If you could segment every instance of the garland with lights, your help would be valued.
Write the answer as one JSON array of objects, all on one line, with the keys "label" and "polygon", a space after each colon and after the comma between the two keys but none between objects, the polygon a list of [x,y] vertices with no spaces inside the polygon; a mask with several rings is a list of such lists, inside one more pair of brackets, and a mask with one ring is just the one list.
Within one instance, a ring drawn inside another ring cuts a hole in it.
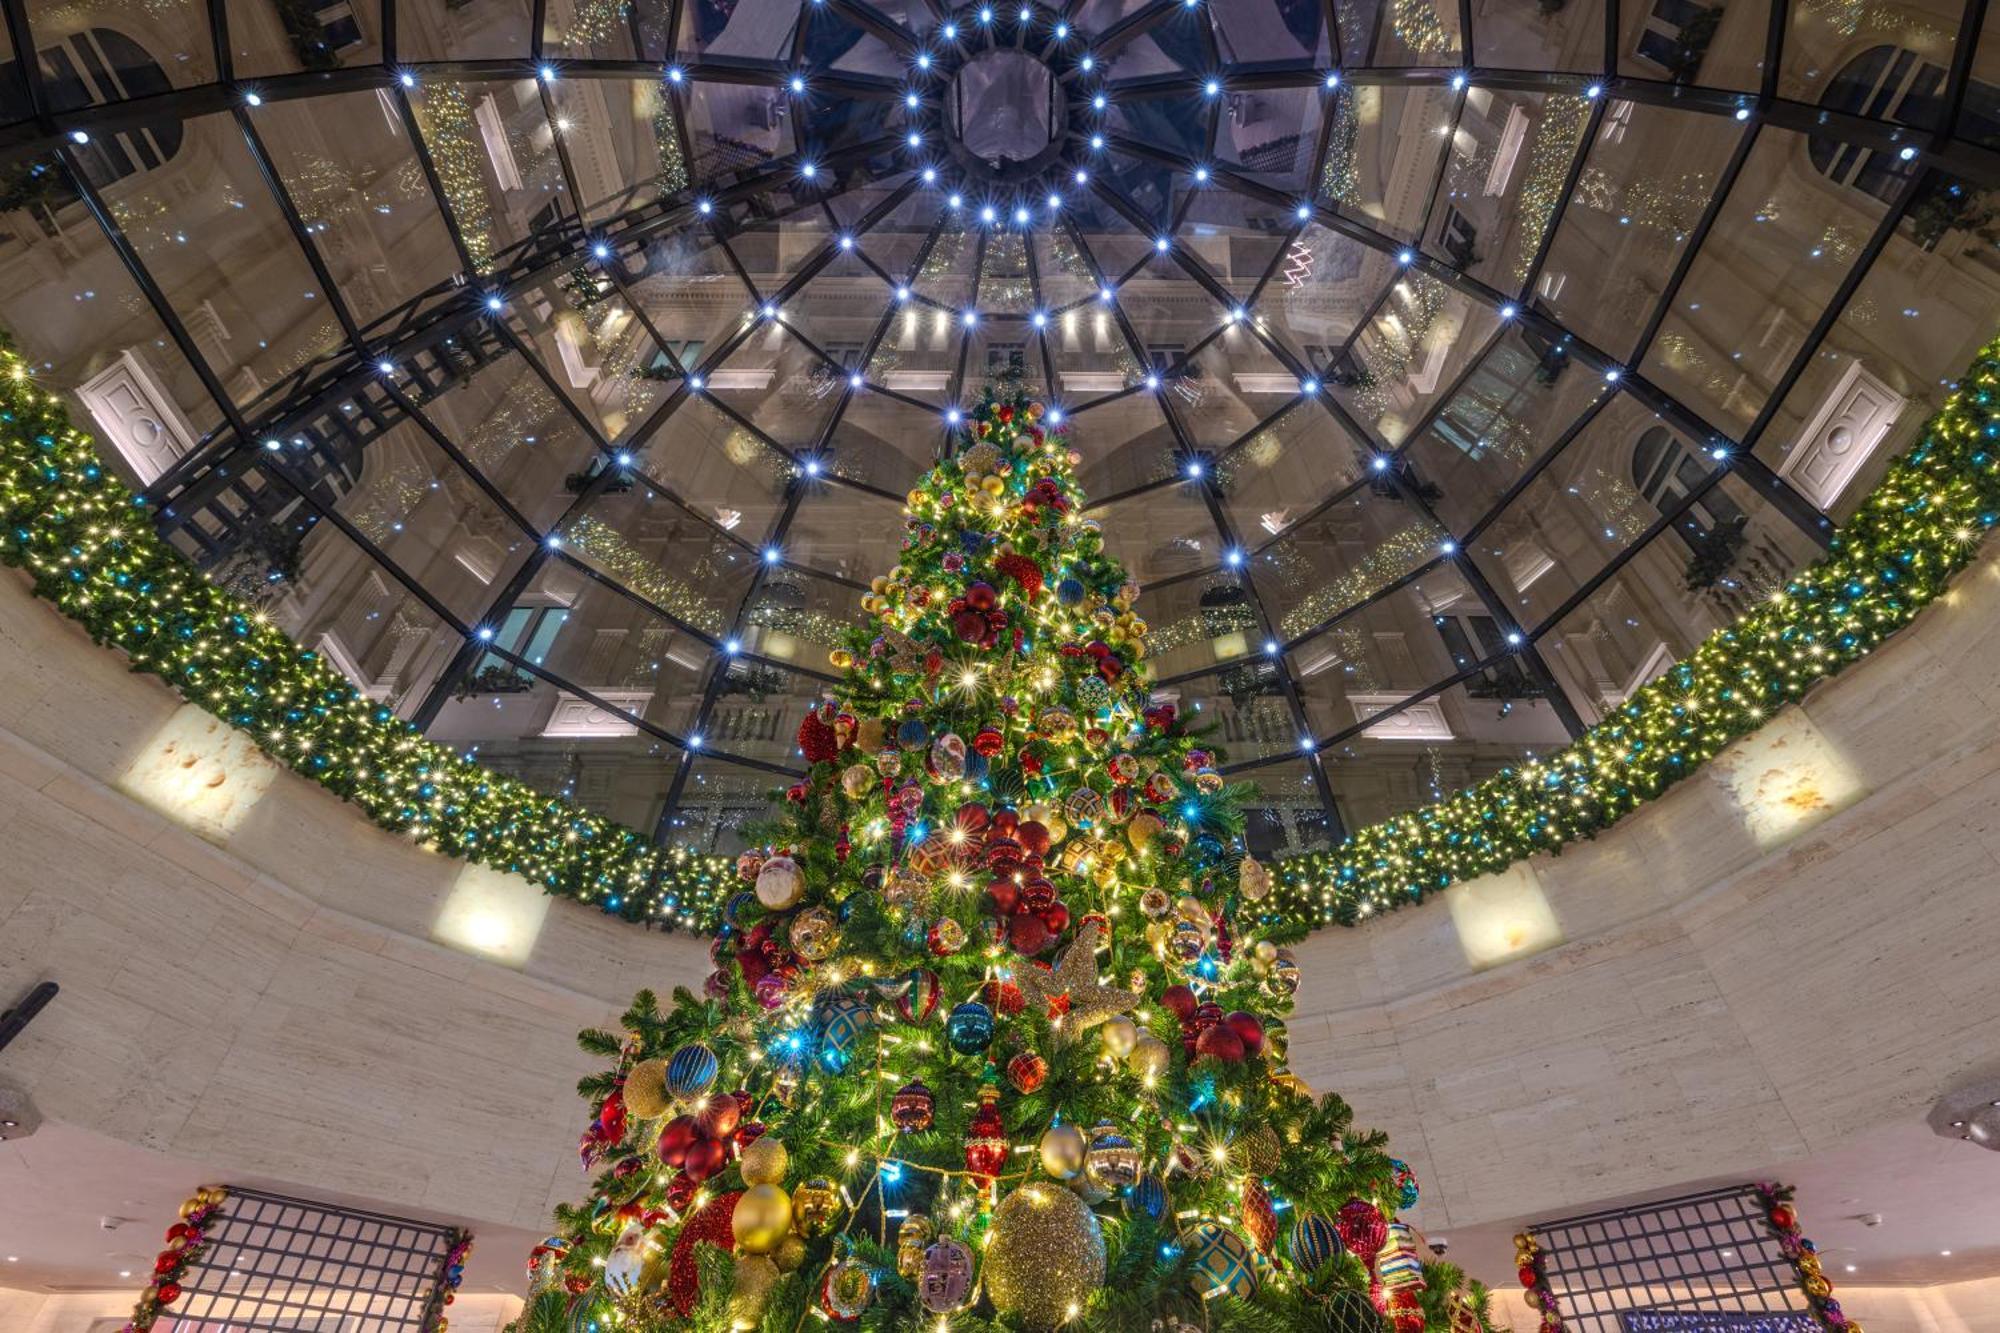
[{"label": "garland with lights", "polygon": [[1287,1065],[1286,1025],[1301,971],[1288,948],[1307,928],[1261,912],[1274,881],[1240,843],[1247,786],[1226,783],[1216,753],[1170,705],[1152,701],[1138,593],[1087,517],[1060,416],[1003,382],[955,425],[946,457],[907,496],[900,562],[862,600],[871,623],[848,629],[833,659],[845,676],[802,720],[796,741],[809,766],[759,849],[742,856],[702,994],[639,995],[617,1032],[586,1031],[581,1045],[609,1066],[578,1085],[593,1110],[578,1147],[594,1178],[587,1202],[558,1209],[556,1231],[531,1254],[534,1291],[518,1333],[616,1327],[796,1333],[810,1318],[887,1330],[1131,1329],[1487,1333],[1486,1297],[1395,1214],[1417,1203],[1416,1178],[1336,1095],[1317,1099]]},{"label": "garland with lights", "polygon": [[209,581],[159,535],[128,489],[103,469],[89,436],[72,426],[58,396],[36,388],[25,362],[10,347],[0,349],[0,561],[27,569],[35,591],[84,627],[97,641],[123,650],[133,669],[160,676],[189,700],[252,736],[267,754],[360,807],[377,823],[448,853],[520,874],[551,892],[664,928],[709,926],[727,886],[727,861],[681,848],[660,848],[634,830],[506,777],[429,740],[270,623],[267,616]]},{"label": "garland with lights", "polygon": [[[661,927],[714,930],[728,887],[725,862],[684,848],[656,849],[644,835],[525,786],[425,739],[244,603],[209,583],[136,512],[131,492],[103,470],[89,436],[72,426],[58,396],[38,389],[23,358],[0,345],[0,561],[28,569],[36,592],[192,701],[244,730],[279,761],[362,807],[376,822],[453,854],[523,874],[550,892]],[[2000,342],[1984,347],[1951,396],[1836,537],[1831,553],[1733,626],[1720,631],[1563,752],[1490,778],[1443,801],[1360,830],[1338,848],[1279,860],[1264,915],[1316,925],[1354,922],[1600,831],[1902,627],[1969,561],[2000,507],[2000,472],[1986,442],[2000,437]]]}]

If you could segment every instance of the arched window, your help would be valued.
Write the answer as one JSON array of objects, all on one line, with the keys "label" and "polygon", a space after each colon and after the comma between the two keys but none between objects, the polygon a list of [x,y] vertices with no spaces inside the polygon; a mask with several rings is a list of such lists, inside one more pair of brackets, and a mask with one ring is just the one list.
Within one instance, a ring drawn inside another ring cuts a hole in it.
[{"label": "arched window", "polygon": [[[1710,473],[1687,446],[1665,426],[1653,426],[1640,436],[1633,450],[1632,475],[1635,488],[1663,515],[1679,507],[1685,498],[1699,489]],[[1741,526],[1748,520],[1741,510],[1719,485],[1708,490],[1699,500],[1687,508],[1674,524],[1674,532],[1693,550],[1716,530]]]},{"label": "arched window", "polygon": [[[1945,69],[1904,48],[1882,44],[1868,49],[1848,61],[1829,83],[1819,102],[1822,107],[1883,120],[1933,127],[1942,113],[1941,96],[1946,77]],[[1823,135],[1810,138],[1807,151],[1815,167],[1832,181],[1864,191],[1884,201],[1892,200],[1917,168],[1887,149],[1874,149]]]},{"label": "arched window", "polygon": [[[113,28],[93,27],[70,35],[37,52],[48,105],[59,110],[130,100],[170,91],[171,84],[161,67],[138,42]],[[123,177],[160,166],[178,152],[182,141],[182,124],[177,118],[161,115],[142,127],[93,136],[76,150],[94,184],[100,188]]]}]

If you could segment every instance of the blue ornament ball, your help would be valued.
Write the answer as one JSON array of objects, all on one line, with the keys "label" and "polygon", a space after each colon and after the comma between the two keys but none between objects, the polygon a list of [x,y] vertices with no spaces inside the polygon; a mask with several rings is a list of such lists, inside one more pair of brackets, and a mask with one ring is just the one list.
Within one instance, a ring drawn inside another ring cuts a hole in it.
[{"label": "blue ornament ball", "polygon": [[754,892],[746,889],[738,891],[729,898],[724,910],[724,918],[732,926],[739,928],[743,927],[745,914],[757,903]]},{"label": "blue ornament ball", "polygon": [[1224,1295],[1245,1300],[1254,1295],[1259,1283],[1259,1276],[1249,1246],[1235,1232],[1215,1223],[1204,1223],[1196,1230],[1190,1246],[1193,1264],[1188,1279],[1204,1300]]},{"label": "blue ornament ball", "polygon": [[1168,1193],[1164,1184],[1158,1176],[1149,1173],[1141,1176],[1126,1192],[1126,1205],[1129,1211],[1142,1213],[1156,1223],[1165,1218],[1169,1205]]},{"label": "blue ornament ball", "polygon": [[865,1003],[849,995],[837,995],[821,1004],[817,1016],[818,1040],[816,1053],[818,1062],[827,1072],[837,1074],[845,1070],[868,1028],[872,1025],[872,1012]]},{"label": "blue ornament ball", "polygon": [[1064,606],[1074,606],[1080,604],[1084,599],[1086,591],[1082,582],[1074,577],[1063,577],[1056,585],[1057,600]]},{"label": "blue ornament ball", "polygon": [[677,1099],[688,1100],[701,1096],[714,1084],[719,1068],[718,1058],[713,1050],[699,1042],[678,1049],[669,1060],[665,1080],[666,1089]]},{"label": "blue ornament ball", "polygon": [[994,1036],[995,1018],[992,1010],[984,1004],[974,1001],[968,1001],[955,1007],[948,1016],[945,1027],[947,1041],[957,1053],[970,1055],[984,1051],[990,1044]]},{"label": "blue ornament ball", "polygon": [[1337,1231],[1331,1222],[1317,1214],[1307,1212],[1297,1215],[1289,1232],[1287,1243],[1288,1254],[1294,1266],[1303,1274],[1310,1275],[1341,1254],[1343,1247]]},{"label": "blue ornament ball", "polygon": [[980,781],[986,778],[990,770],[990,761],[986,756],[975,751],[969,751],[966,756],[964,778],[969,781]]},{"label": "blue ornament ball", "polygon": [[911,717],[906,719],[898,726],[897,737],[899,746],[905,749],[913,750],[925,747],[929,741],[929,732],[926,724],[921,718]]}]

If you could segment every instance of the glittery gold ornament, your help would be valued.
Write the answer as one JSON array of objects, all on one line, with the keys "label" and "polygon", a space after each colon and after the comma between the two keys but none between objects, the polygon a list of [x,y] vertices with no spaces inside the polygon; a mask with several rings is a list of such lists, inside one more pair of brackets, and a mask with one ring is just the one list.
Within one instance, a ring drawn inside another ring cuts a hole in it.
[{"label": "glittery gold ornament", "polygon": [[664,1115],[671,1109],[672,1102],[666,1087],[667,1066],[664,1058],[639,1061],[626,1074],[622,1096],[628,1114],[639,1119],[651,1120]]},{"label": "glittery gold ornament", "polygon": [[777,1264],[770,1258],[760,1254],[748,1254],[737,1257],[734,1268],[734,1280],[728,1307],[731,1326],[735,1328],[752,1328],[758,1324],[781,1275]]},{"label": "glittery gold ornament", "polygon": [[1145,1033],[1140,1036],[1128,1058],[1128,1064],[1132,1071],[1143,1079],[1149,1078],[1157,1079],[1165,1074],[1171,1063],[1171,1052],[1164,1041],[1150,1033]]},{"label": "glittery gold ornament", "polygon": [[934,1236],[934,1229],[929,1219],[920,1215],[913,1215],[904,1219],[897,1231],[897,1266],[900,1274],[914,1283],[922,1273],[924,1254]]},{"label": "glittery gold ornament", "polygon": [[1236,1141],[1234,1156],[1246,1171],[1255,1176],[1269,1175],[1276,1169],[1282,1158],[1282,1146],[1276,1132],[1267,1122],[1258,1121],[1242,1133]]},{"label": "glittery gold ornament", "polygon": [[1104,1281],[1106,1264],[1104,1239],[1095,1215],[1078,1196],[1053,1183],[1039,1181],[1027,1183],[1003,1199],[994,1214],[985,1254],[985,1289],[996,1310],[1016,1317],[1033,1329],[1051,1329],[1075,1316]]},{"label": "glittery gold ornament", "polygon": [[1096,954],[1103,929],[1099,921],[1085,920],[1073,941],[1059,955],[1050,971],[1028,966],[1017,970],[1015,979],[1031,1012],[1047,1013],[1051,1001],[1067,996],[1068,1006],[1060,1033],[1071,1034],[1084,1031],[1139,1003],[1143,995],[1099,983]]},{"label": "glittery gold ornament", "polygon": [[830,1231],[839,1218],[843,1205],[839,1192],[829,1180],[815,1177],[802,1183],[792,1192],[792,1219],[802,1235],[813,1237],[825,1234]]},{"label": "glittery gold ornament", "polygon": [[795,1232],[784,1237],[771,1256],[780,1272],[787,1273],[794,1271],[804,1262],[806,1255],[805,1241]]},{"label": "glittery gold ornament", "polygon": [[750,1255],[763,1255],[775,1250],[792,1227],[793,1219],[792,1200],[779,1185],[758,1184],[750,1187],[737,1200],[732,1217],[732,1228],[738,1248]]},{"label": "glittery gold ornament", "polygon": [[752,1141],[743,1151],[739,1164],[741,1176],[747,1185],[780,1185],[788,1165],[788,1152],[783,1142],[768,1133]]},{"label": "glittery gold ornament", "polygon": [[1262,899],[1270,892],[1273,885],[1270,871],[1253,857],[1245,855],[1239,867],[1239,889],[1244,899],[1254,902]]},{"label": "glittery gold ornament", "polygon": [[1074,1124],[1059,1124],[1051,1127],[1040,1137],[1039,1152],[1043,1169],[1051,1177],[1062,1180],[1068,1180],[1076,1176],[1084,1169],[1087,1141],[1082,1131]]}]

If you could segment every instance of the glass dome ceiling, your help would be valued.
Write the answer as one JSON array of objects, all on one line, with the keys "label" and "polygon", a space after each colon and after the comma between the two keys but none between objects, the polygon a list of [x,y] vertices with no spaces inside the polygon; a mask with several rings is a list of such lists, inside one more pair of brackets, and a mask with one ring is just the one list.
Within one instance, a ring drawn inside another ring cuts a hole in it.
[{"label": "glass dome ceiling", "polygon": [[948,415],[995,376],[1019,375],[1071,418],[1095,517],[1143,587],[1159,690],[1210,722],[1234,772],[1265,792],[1249,836],[1260,853],[1323,843],[1564,743],[1811,558],[1944,393],[2000,314],[2000,53],[1981,4],[1655,0],[1120,0],[958,7],[838,0],[4,0],[8,62],[0,77],[0,321],[87,412],[177,545],[429,735],[662,838],[728,849],[795,771],[798,716],[832,678],[824,649],[899,550],[901,497],[937,455]]}]

